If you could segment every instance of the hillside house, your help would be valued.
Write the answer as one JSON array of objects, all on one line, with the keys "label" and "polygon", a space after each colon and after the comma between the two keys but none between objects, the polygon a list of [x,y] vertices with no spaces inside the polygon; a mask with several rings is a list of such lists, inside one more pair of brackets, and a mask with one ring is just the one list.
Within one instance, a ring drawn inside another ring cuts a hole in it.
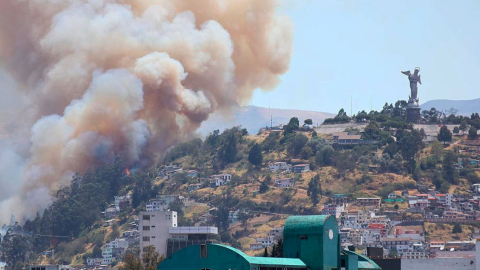
[{"label": "hillside house", "polygon": [[117,209],[114,207],[110,207],[106,209],[104,213],[105,213],[105,218],[107,219],[111,219],[117,215],[118,213]]},{"label": "hillside house", "polygon": [[176,200],[177,196],[173,195],[156,195],[158,196],[154,199],[150,199],[148,203],[146,205],[146,211],[165,211],[169,209],[169,207],[170,203]]},{"label": "hillside house", "polygon": [[324,205],[324,206],[321,212],[322,215],[332,215],[336,217],[338,219],[343,211],[344,211],[344,205],[328,204],[329,205]]},{"label": "hillside house", "polygon": [[332,139],[328,142],[332,144],[345,145],[356,145],[361,144],[361,135],[353,134],[355,133],[343,132],[337,132],[333,133],[332,138]]},{"label": "hillside house", "polygon": [[293,187],[294,185],[294,181],[290,178],[284,178],[282,179],[275,179],[274,182],[276,187],[283,188]]},{"label": "hillside house", "polygon": [[367,206],[380,207],[381,199],[382,198],[377,198],[371,197],[373,198],[356,198],[356,203],[361,206]]},{"label": "hillside house", "polygon": [[269,169],[273,172],[284,171],[290,171],[292,166],[288,164],[285,162],[275,162],[269,165]]},{"label": "hillside house", "polygon": [[201,184],[191,184],[187,187],[187,191],[190,193],[191,193],[201,188]]},{"label": "hillside house", "polygon": [[309,164],[297,164],[299,165],[294,165],[292,168],[292,172],[295,173],[301,173],[310,171],[310,167]]},{"label": "hillside house", "polygon": [[342,205],[347,204],[347,199],[348,199],[346,195],[344,194],[333,194],[332,199],[332,203],[338,205]]},{"label": "hillside house", "polygon": [[120,196],[116,196],[114,197],[115,203],[115,208],[118,210],[116,211],[121,211],[128,207],[132,205],[132,198],[130,194],[126,194],[128,195]]},{"label": "hillside house", "polygon": [[213,175],[211,176],[212,180],[212,181],[216,187],[219,187],[224,185],[230,181],[231,181],[232,177],[232,175],[231,174],[223,173],[224,174]]}]

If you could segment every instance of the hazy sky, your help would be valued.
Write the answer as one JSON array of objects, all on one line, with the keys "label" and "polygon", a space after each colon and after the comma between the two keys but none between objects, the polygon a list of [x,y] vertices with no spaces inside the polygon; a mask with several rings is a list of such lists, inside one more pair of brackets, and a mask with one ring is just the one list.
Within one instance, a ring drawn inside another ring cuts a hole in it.
[{"label": "hazy sky", "polygon": [[251,104],[268,108],[269,100],[271,107],[336,112],[343,107],[350,113],[350,100],[353,95],[353,113],[363,109],[370,110],[370,98],[372,99],[373,109],[381,108],[386,101],[391,102],[401,99],[408,99],[409,85],[407,77],[399,72],[403,70],[413,70],[417,66],[421,68],[422,84],[419,88],[420,103],[435,99],[471,99],[480,97],[480,0],[454,1],[449,0],[411,1],[359,0],[353,1],[314,1],[297,0],[288,2],[279,11],[286,14],[294,21],[294,49],[289,72],[282,77],[283,82],[273,92],[265,93],[257,90]]}]

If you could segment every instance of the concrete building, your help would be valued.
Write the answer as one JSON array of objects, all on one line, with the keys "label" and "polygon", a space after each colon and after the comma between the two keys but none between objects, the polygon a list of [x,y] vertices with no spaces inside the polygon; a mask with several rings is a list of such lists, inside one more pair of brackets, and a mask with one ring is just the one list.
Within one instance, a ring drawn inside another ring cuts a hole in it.
[{"label": "concrete building", "polygon": [[139,227],[140,235],[140,249],[142,253],[144,252],[146,247],[152,245],[159,254],[162,255],[168,256],[181,249],[191,245],[212,243],[212,236],[218,234],[218,228],[206,226],[207,227],[177,227],[177,212],[173,211],[146,211],[140,213],[140,223]]},{"label": "concrete building", "polygon": [[164,255],[167,253],[167,248],[166,243],[170,236],[169,229],[173,227],[177,227],[177,212],[173,211],[146,211],[140,213],[140,222],[139,226],[140,238],[140,250],[143,254],[145,247],[152,245],[156,248],[155,249],[159,254]]},{"label": "concrete building", "polygon": [[167,241],[167,251],[166,255],[167,257],[181,249],[193,245],[208,244],[213,243],[213,236],[218,234],[218,228],[210,226],[203,226],[197,227],[192,226],[188,227],[173,227],[169,228],[169,237]]},{"label": "concrete building", "polygon": [[273,172],[284,171],[290,171],[292,166],[288,164],[285,162],[275,162],[269,165],[269,169]]},{"label": "concrete building", "polygon": [[114,204],[117,211],[119,212],[132,205],[132,199],[130,194],[126,194],[128,195],[120,196],[114,196],[115,203]]},{"label": "concrete building", "polygon": [[357,198],[356,201],[358,205],[363,206],[367,206],[380,207],[381,199],[382,198]]},{"label": "concrete building", "polygon": [[176,200],[177,196],[173,195],[157,195],[155,199],[150,199],[148,203],[146,205],[146,210],[149,211],[167,211],[169,208],[170,203]]},{"label": "concrete building", "polygon": [[344,211],[344,205],[328,204],[329,205],[324,205],[324,206],[321,212],[322,215],[332,215],[336,217],[336,218],[340,218],[341,213]]},{"label": "concrete building", "polygon": [[212,175],[211,177],[213,180],[215,186],[218,187],[222,186],[231,181],[232,177],[232,175],[231,174],[223,173],[224,174]]},{"label": "concrete building", "polygon": [[282,188],[293,187],[294,185],[293,179],[289,178],[284,178],[282,179],[275,179],[274,182],[276,187]]},{"label": "concrete building", "polygon": [[299,165],[294,165],[292,168],[292,172],[295,173],[301,173],[310,171],[310,167],[309,164],[297,164]]}]

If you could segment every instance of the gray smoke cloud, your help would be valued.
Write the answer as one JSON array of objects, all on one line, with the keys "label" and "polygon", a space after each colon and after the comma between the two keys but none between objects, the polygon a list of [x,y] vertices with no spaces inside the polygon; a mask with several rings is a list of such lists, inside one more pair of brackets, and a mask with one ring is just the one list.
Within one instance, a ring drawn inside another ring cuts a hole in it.
[{"label": "gray smoke cloud", "polygon": [[73,174],[112,160],[119,153],[128,165],[146,166],[159,163],[167,149],[176,143],[192,138],[197,128],[215,111],[228,111],[232,106],[247,103],[255,89],[271,90],[278,84],[280,75],[288,71],[292,46],[292,26],[290,20],[275,13],[278,3],[273,0],[209,0],[203,1],[181,0],[1,0],[0,5],[0,65],[15,81],[15,89],[26,101],[27,105],[21,117],[16,117],[9,139],[2,142],[0,156],[0,221],[8,221],[11,216],[29,218],[52,202],[50,193],[61,186],[68,184]]}]

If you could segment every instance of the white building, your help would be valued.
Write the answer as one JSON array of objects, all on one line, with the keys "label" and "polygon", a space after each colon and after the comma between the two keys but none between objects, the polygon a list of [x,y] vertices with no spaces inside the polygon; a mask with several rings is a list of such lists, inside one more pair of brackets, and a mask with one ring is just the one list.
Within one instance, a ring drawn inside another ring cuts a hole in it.
[{"label": "white building", "polygon": [[139,226],[140,238],[140,251],[143,253],[146,247],[152,245],[155,249],[160,255],[166,255],[167,252],[166,247],[167,240],[170,238],[169,229],[173,227],[177,227],[177,212],[173,211],[146,211],[140,213],[140,222]]},{"label": "white building", "polygon": [[291,169],[291,165],[290,165],[285,162],[275,162],[269,165],[269,169],[273,172],[282,171],[290,171]]},{"label": "white building", "polygon": [[103,265],[107,265],[111,264],[114,258],[113,255],[113,248],[111,247],[107,247],[107,246],[103,248],[102,253],[102,263]]},{"label": "white building", "polygon": [[211,177],[214,181],[216,187],[219,187],[224,185],[230,181],[232,177],[232,175],[231,174],[223,173],[225,174],[213,175]]},{"label": "white building", "polygon": [[116,209],[118,212],[124,209],[132,204],[132,199],[130,194],[126,194],[128,195],[120,196],[114,196],[115,204],[114,204]]},{"label": "white building", "polygon": [[[87,258],[86,261],[87,266],[98,266],[102,265],[103,261],[103,258]],[[1,267],[0,270],[2,270]]]},{"label": "white building", "polygon": [[148,203],[146,205],[146,210],[149,211],[167,211],[169,208],[170,203],[176,200],[177,196],[173,195],[159,195],[154,199],[150,199]]},{"label": "white building", "polygon": [[169,256],[180,249],[191,245],[211,242],[208,236],[218,234],[218,228],[214,227],[177,227],[177,212],[173,211],[146,211],[140,213],[140,222],[139,226],[140,236],[140,249],[142,253],[146,251],[145,247],[154,246],[155,250],[161,255]]},{"label": "white building", "polygon": [[275,179],[274,182],[276,187],[282,188],[293,187],[294,185],[294,183],[292,179],[290,178],[285,178],[281,179]]}]

